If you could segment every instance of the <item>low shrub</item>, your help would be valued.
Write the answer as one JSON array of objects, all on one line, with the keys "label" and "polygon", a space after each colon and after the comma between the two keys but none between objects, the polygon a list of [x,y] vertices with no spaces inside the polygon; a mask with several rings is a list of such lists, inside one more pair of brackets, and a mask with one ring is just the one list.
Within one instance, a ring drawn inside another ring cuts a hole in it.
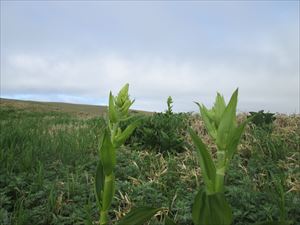
[{"label": "low shrub", "polygon": [[[130,138],[126,143],[134,146],[141,147],[145,149],[151,150],[165,154],[168,153],[178,153],[182,152],[186,149],[187,145],[187,128],[189,124],[190,113],[167,113],[155,113],[149,116],[144,116],[141,120],[141,124],[134,132]],[[123,122],[122,126],[126,127],[126,124],[130,123],[130,120]]]},{"label": "low shrub", "polygon": [[188,124],[188,114],[180,113],[176,114],[156,113],[149,117],[145,118],[144,123],[137,129],[135,133],[136,137],[139,141],[137,142],[145,148],[157,151],[162,153],[171,152],[183,152],[187,144],[186,140],[186,132]]},{"label": "low shrub", "polygon": [[250,115],[247,117],[252,117],[251,122],[254,125],[258,128],[264,129],[264,130],[272,132],[272,128],[273,122],[276,118],[274,113],[265,113],[264,110],[261,110],[257,112],[250,112]]}]

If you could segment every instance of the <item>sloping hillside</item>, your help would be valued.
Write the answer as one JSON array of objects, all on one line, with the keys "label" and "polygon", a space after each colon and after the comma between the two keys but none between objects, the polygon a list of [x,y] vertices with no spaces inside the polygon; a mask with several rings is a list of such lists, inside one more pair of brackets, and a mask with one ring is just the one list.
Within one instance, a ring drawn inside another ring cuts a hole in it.
[{"label": "sloping hillside", "polygon": [[[107,110],[107,106],[88,105],[84,104],[63,103],[61,102],[48,102],[28,101],[20,100],[8,99],[0,98],[0,107],[5,106],[28,110],[33,111],[53,111],[64,112],[74,114],[78,116],[88,117],[101,116],[105,114]],[[151,114],[150,112],[140,111],[133,110],[133,112],[141,112],[147,114]]]}]

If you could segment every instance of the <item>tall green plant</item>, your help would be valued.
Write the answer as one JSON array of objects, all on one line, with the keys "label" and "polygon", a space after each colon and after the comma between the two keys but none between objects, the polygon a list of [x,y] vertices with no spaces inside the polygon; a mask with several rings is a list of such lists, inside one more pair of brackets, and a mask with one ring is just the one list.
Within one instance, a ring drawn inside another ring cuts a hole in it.
[{"label": "tall green plant", "polygon": [[167,104],[168,108],[166,112],[166,114],[170,114],[169,115],[173,114],[172,107],[173,109],[173,104],[172,106],[173,102],[172,98],[170,95],[167,100]]},{"label": "tall green plant", "polygon": [[236,110],[238,94],[238,89],[233,94],[227,106],[224,99],[225,98],[218,93],[213,107],[209,110],[203,104],[196,103],[199,107],[202,119],[209,134],[211,136],[217,147],[217,159],[214,161],[209,152],[207,147],[191,128],[189,132],[193,142],[196,147],[202,174],[204,180],[205,188],[201,188],[195,198],[192,210],[193,221],[195,225],[230,225],[233,219],[232,211],[225,198],[224,191],[224,179],[227,168],[228,169],[230,161],[237,150],[240,139],[248,120],[246,120],[240,124],[237,124],[236,114]]},{"label": "tall green plant", "polygon": [[[187,140],[186,142],[188,123],[189,125],[189,113],[175,113],[172,111],[173,105],[173,101],[170,95],[167,100],[167,109],[162,113],[155,113],[149,116],[145,116],[141,122],[141,126],[136,129],[133,134],[129,140],[133,145],[137,146],[165,154],[183,152],[187,147]],[[129,120],[126,124],[125,125],[131,122]]]},{"label": "tall green plant", "polygon": [[103,127],[103,131],[102,135],[100,139],[99,152],[99,160],[96,173],[95,183],[95,187],[96,191],[97,201],[100,211],[100,225],[106,225],[109,221],[108,212],[110,208],[113,198],[115,191],[115,175],[116,155],[116,151],[126,140],[131,134],[137,126],[139,122],[138,118],[135,120],[125,128],[122,130],[119,125],[121,121],[127,120],[130,118],[129,114],[129,110],[130,106],[135,102],[130,99],[128,93],[129,86],[127,83],[120,91],[117,96],[114,97],[110,91],[109,97],[108,116],[106,121],[106,125]]}]

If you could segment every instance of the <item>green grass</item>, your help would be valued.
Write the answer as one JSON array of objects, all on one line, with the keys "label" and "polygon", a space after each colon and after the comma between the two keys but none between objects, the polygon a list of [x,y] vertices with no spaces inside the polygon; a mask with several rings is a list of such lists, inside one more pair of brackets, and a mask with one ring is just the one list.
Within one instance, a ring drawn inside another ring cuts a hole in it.
[{"label": "green grass", "polygon": [[[98,142],[101,131],[102,117],[90,115],[84,116],[64,110],[39,110],[39,107],[18,107],[18,104],[5,104],[1,101],[0,117],[0,224],[95,224],[98,219],[98,213],[94,190],[94,175],[98,159]],[[279,219],[281,215],[282,199],[284,198],[285,216],[296,224],[300,224],[300,192],[299,145],[300,141],[299,116],[280,116],[271,134],[264,131],[248,129],[243,138],[239,152],[234,158],[228,172],[225,182],[227,187],[225,191],[227,198],[233,209],[235,225],[245,225],[268,219]],[[116,220],[126,213],[134,206],[146,205],[156,207],[170,207],[170,212],[178,223],[187,225],[191,224],[191,204],[197,189],[204,182],[197,177],[201,174],[194,151],[187,151],[176,154],[162,154],[129,144],[121,148],[117,155],[116,180],[116,193],[110,213],[112,219]],[[191,122],[198,133],[210,144],[208,139],[198,118],[190,118]],[[283,180],[284,196],[275,187],[276,177]],[[150,224],[159,224],[154,219]]]}]

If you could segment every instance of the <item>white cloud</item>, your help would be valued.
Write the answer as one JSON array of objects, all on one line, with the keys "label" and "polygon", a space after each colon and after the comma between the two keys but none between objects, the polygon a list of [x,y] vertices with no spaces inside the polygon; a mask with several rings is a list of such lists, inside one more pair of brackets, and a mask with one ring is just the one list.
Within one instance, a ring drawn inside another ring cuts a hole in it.
[{"label": "white cloud", "polygon": [[[229,97],[235,88],[240,87],[240,109],[244,111],[261,109],[284,112],[298,112],[298,88],[299,80],[296,63],[285,60],[284,55],[278,54],[278,56],[272,52],[273,57],[272,62],[282,61],[286,63],[273,65],[272,70],[265,67],[252,68],[251,64],[239,65],[238,59],[235,65],[227,62],[209,61],[200,62],[190,61],[179,61],[155,57],[129,57],[119,54],[100,55],[92,57],[65,59],[34,54],[17,54],[9,56],[1,69],[1,95],[6,96],[12,95],[33,96],[43,96],[49,100],[49,96],[56,96],[55,100],[63,100],[67,98],[76,102],[80,99],[84,104],[84,99],[90,103],[90,99],[100,102],[106,101],[109,90],[116,92],[126,82],[130,83],[132,97],[136,98],[135,108],[150,110],[164,110],[167,97],[171,95],[174,99],[174,108],[179,111],[186,111],[197,110],[192,101],[200,101],[210,105],[217,90]],[[287,69],[293,72],[287,77],[274,73],[276,69],[279,71]]]},{"label": "white cloud", "polygon": [[154,3],[148,2],[106,3],[96,2],[67,4],[56,2],[35,3],[1,2],[1,61],[1,97],[27,98],[44,100],[105,103],[110,89],[116,92],[124,83],[129,82],[131,86],[130,94],[136,99],[135,107],[148,110],[164,110],[168,94],[174,98],[174,109],[181,111],[198,110],[191,101],[198,101],[211,104],[217,90],[228,98],[236,87],[240,87],[240,97],[239,106],[241,110],[257,110],[262,109],[283,112],[299,112],[299,11],[297,2],[270,2],[266,3],[232,2],[216,2],[207,4],[206,2],[182,2]]}]

